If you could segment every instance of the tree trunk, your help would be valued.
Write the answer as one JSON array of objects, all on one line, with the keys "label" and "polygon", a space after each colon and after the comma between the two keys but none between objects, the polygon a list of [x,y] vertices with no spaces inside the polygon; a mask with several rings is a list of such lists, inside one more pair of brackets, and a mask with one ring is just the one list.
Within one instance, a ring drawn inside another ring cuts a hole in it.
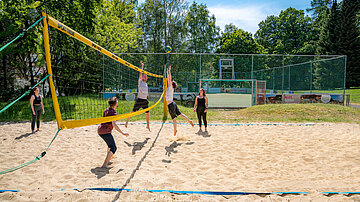
[{"label": "tree trunk", "polygon": [[30,84],[31,82],[30,86],[34,86],[35,85],[34,76],[33,68],[32,67],[31,54],[29,54],[28,62],[28,66],[30,67],[28,67],[30,74]]},{"label": "tree trunk", "polygon": [[3,55],[2,61],[3,69],[3,85],[4,89],[6,89],[8,85],[7,73],[6,62],[6,55]]}]

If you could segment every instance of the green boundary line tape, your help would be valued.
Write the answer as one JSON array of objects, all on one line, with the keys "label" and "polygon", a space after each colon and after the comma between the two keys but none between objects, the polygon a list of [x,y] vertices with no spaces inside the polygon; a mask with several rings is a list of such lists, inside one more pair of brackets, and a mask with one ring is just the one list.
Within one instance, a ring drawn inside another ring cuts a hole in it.
[{"label": "green boundary line tape", "polygon": [[45,17],[42,17],[38,20],[28,28],[24,31],[18,35],[18,36],[8,43],[2,47],[0,48],[0,52],[8,46],[19,38],[21,37],[29,30],[43,19]]},{"label": "green boundary line tape", "polygon": [[14,101],[9,104],[2,109],[1,108],[0,114],[4,112],[4,111],[10,107],[22,98],[31,92],[31,90],[37,86],[51,75],[47,75],[46,77],[42,79],[42,80],[32,87],[21,96]]}]

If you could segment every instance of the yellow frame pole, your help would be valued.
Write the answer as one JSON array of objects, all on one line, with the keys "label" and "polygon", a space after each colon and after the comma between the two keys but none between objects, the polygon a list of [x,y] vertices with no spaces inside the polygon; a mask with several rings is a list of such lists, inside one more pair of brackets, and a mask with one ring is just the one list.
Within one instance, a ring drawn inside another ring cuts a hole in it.
[{"label": "yellow frame pole", "polygon": [[[155,107],[164,97],[164,118],[166,118],[167,112],[167,105],[165,97],[167,86],[167,80],[162,75],[158,75],[142,70],[135,66],[125,61],[103,48],[61,23],[50,16],[43,12],[42,11],[42,15],[46,18],[43,19],[43,32],[46,61],[48,73],[50,74],[49,81],[52,97],[56,119],[58,124],[58,128],[67,129],[85,126],[108,122],[126,118],[140,114],[145,112]],[[50,48],[49,42],[49,38],[48,27],[51,26],[82,42],[100,52],[135,70],[154,77],[163,78],[163,82],[164,90],[161,96],[157,102],[152,106],[146,109],[141,110],[136,112],[113,116],[97,118],[77,120],[62,121],[61,113],[52,76]]]},{"label": "yellow frame pole", "polygon": [[56,92],[53,81],[53,75],[51,65],[51,57],[50,52],[49,37],[48,28],[47,17],[46,13],[42,12],[42,16],[44,17],[43,22],[43,33],[44,43],[46,62],[48,74],[50,74],[49,81],[51,92],[53,103],[56,119],[57,120],[58,128],[62,128],[62,119],[58,101],[57,97]]}]

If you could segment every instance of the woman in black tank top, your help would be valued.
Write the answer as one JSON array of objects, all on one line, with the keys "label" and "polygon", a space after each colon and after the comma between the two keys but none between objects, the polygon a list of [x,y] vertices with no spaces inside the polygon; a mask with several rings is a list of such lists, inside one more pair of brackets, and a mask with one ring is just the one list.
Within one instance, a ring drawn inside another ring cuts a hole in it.
[{"label": "woman in black tank top", "polygon": [[35,123],[36,121],[37,129],[36,131],[39,131],[40,125],[40,121],[41,113],[44,114],[45,112],[42,100],[42,98],[39,94],[39,90],[36,86],[33,90],[34,95],[31,96],[30,100],[32,116],[31,128],[33,133],[35,132]]},{"label": "woman in black tank top", "polygon": [[207,132],[207,122],[206,117],[208,105],[208,100],[206,96],[204,88],[199,90],[199,95],[197,96],[195,100],[194,110],[195,112],[196,110],[199,123],[199,132],[202,132],[202,128],[201,130],[202,124],[202,120],[203,118],[205,128],[205,132]]}]

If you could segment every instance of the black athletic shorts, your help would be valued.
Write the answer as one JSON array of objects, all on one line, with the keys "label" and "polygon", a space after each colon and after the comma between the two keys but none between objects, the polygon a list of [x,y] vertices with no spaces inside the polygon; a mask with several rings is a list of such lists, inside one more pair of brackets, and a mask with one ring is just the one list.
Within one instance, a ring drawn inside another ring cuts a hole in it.
[{"label": "black athletic shorts", "polygon": [[114,155],[117,149],[114,139],[111,133],[108,134],[101,134],[99,135],[106,143],[108,147],[109,149],[110,147],[110,152],[111,150]]},{"label": "black athletic shorts", "polygon": [[[135,101],[135,103],[133,109],[134,112],[139,110],[141,108],[145,109],[148,108],[148,101],[147,99],[143,99],[137,98]],[[147,113],[149,113],[149,111],[144,112]]]},{"label": "black athletic shorts", "polygon": [[175,102],[173,102],[169,104],[168,107],[169,112],[172,119],[176,118],[177,116],[181,114],[181,112],[180,112],[178,107]]}]

